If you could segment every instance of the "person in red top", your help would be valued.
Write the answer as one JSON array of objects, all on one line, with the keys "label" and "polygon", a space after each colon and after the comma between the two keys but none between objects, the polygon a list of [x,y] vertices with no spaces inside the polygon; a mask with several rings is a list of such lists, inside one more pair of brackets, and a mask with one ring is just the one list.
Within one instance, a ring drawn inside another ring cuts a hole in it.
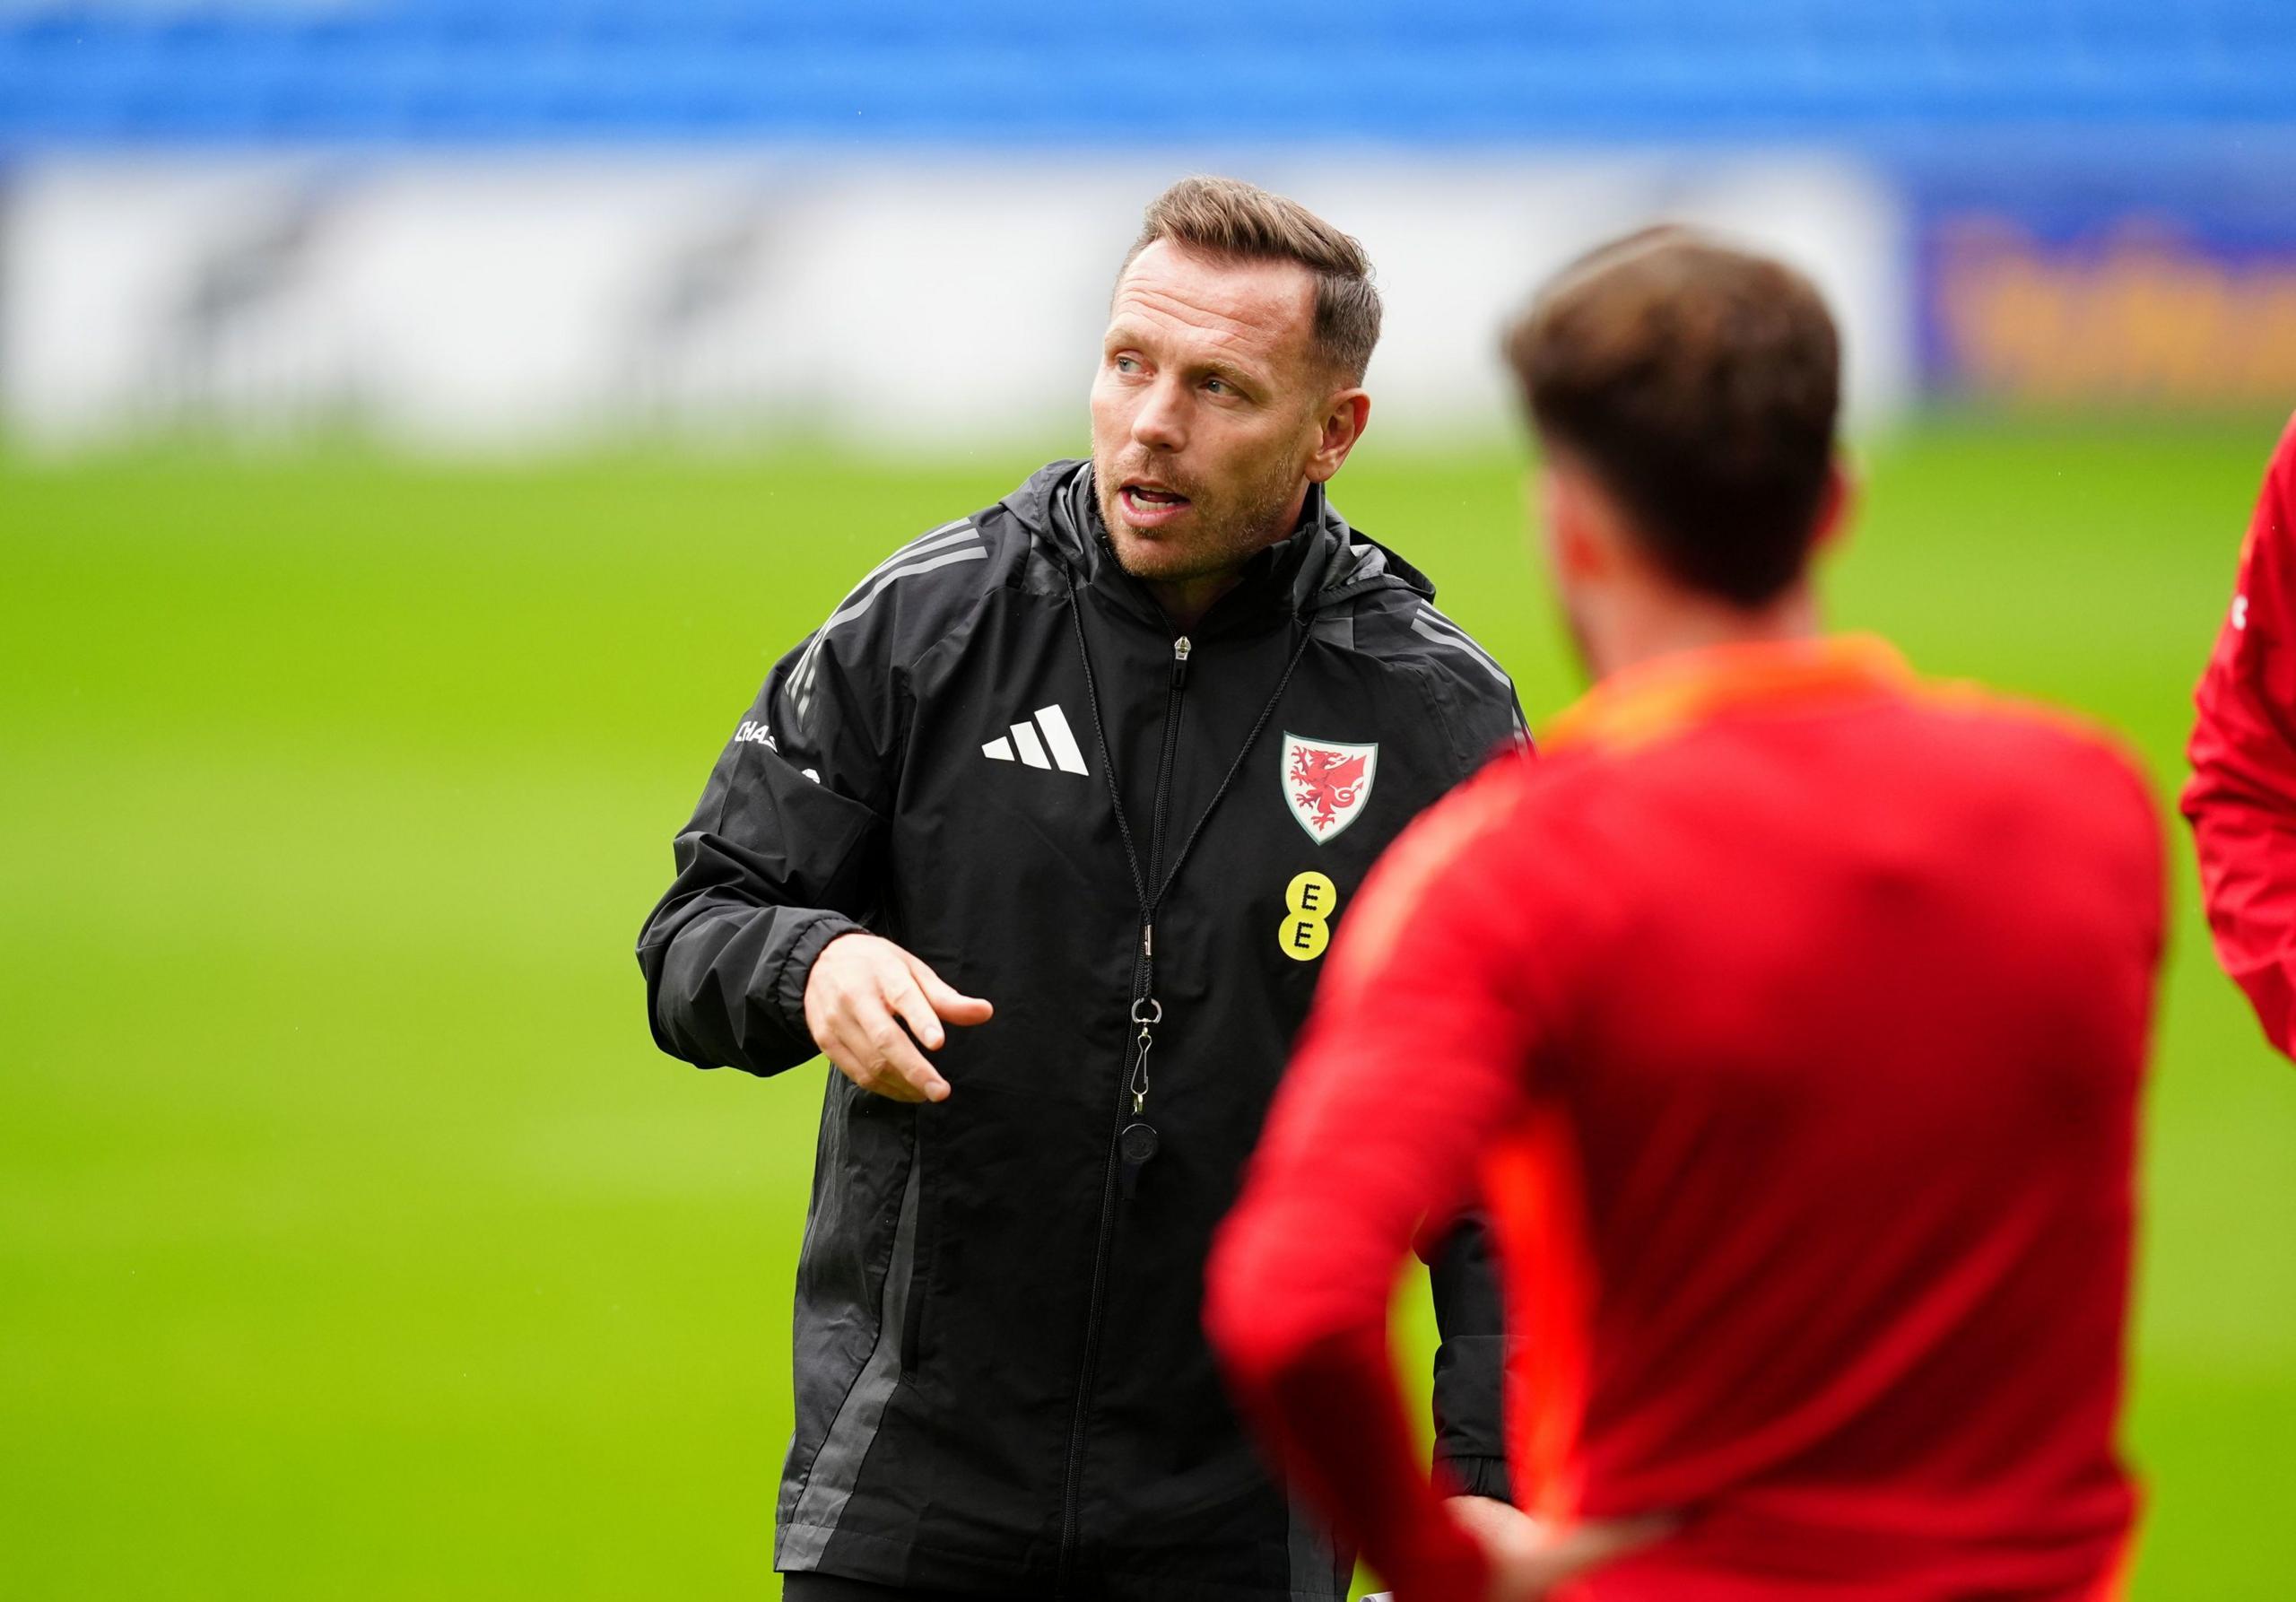
[{"label": "person in red top", "polygon": [[2249,997],[2267,1036],[2283,1053],[2296,1052],[2296,419],[2292,419],[2271,461],[2243,548],[2236,595],[2197,692],[2198,717],[2187,751],[2194,772],[2181,802],[2196,834],[2205,903],[2220,961]]},{"label": "person in red top", "polygon": [[[2147,788],[2116,746],[2064,717],[1921,681],[1879,640],[1821,638],[1805,568],[1847,500],[1836,454],[1837,335],[1816,291],[1782,265],[1669,230],[1611,246],[1549,286],[1509,341],[1541,441],[1548,560],[1598,687],[1551,730],[1544,756],[1501,758],[1405,832],[1344,920],[1312,1017],[1208,1272],[1207,1324],[1239,1403],[1292,1477],[1407,1602],[2091,1599],[2112,1594],[2135,1502],[2114,1443],[2123,1387],[2136,1113],[2162,934],[2161,839]],[[1480,1193],[1500,1243],[1510,1331],[1507,1441],[1517,1498],[1537,1519],[1462,1521],[1415,1459],[1386,1342],[1390,1292],[1409,1245]]]}]

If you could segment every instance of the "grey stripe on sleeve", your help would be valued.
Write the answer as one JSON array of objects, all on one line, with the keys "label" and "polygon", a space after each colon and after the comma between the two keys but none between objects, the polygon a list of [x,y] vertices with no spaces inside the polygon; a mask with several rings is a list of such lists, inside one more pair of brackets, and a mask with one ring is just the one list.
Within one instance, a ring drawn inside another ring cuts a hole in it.
[{"label": "grey stripe on sleeve", "polygon": [[1422,605],[1419,615],[1439,630],[1452,635],[1492,667],[1503,671],[1496,658],[1466,631],[1463,627],[1431,605]]},{"label": "grey stripe on sleeve", "polygon": [[876,599],[894,580],[960,562],[986,560],[988,553],[974,539],[966,548],[907,563],[883,572],[858,597],[831,615],[819,632],[824,635],[840,624],[857,618],[869,611]]},{"label": "grey stripe on sleeve", "polygon": [[943,568],[951,564],[987,560],[988,551],[977,542],[960,549],[917,561],[885,571],[860,597],[831,615],[818,631],[794,678],[797,692],[796,706],[800,718],[809,712],[822,643],[832,630],[867,613],[882,593],[898,579]]},{"label": "grey stripe on sleeve", "polygon": [[817,1566],[848,1504],[900,1376],[900,1343],[911,1287],[923,1162],[921,1153],[913,1153],[885,1276],[875,1345],[838,1412],[808,1474],[804,1488],[780,1537],[775,1565],[784,1571],[811,1571]]},{"label": "grey stripe on sleeve", "polygon": [[955,542],[944,536],[970,529],[970,518],[960,518],[936,527],[901,547],[878,565],[863,581],[910,557]]},{"label": "grey stripe on sleeve", "polygon": [[954,545],[978,540],[979,535],[968,519],[960,519],[934,530],[905,546],[874,568],[850,591],[842,605],[815,633],[791,675],[793,683],[809,690],[815,666],[815,660],[824,637],[848,613],[847,609],[881,577],[890,576],[892,570],[908,561]]},{"label": "grey stripe on sleeve", "polygon": [[1431,641],[1460,652],[1467,657],[1501,684],[1511,686],[1511,681],[1490,658],[1462,636],[1456,636],[1431,626],[1425,615],[1414,618],[1411,625],[1413,631]]}]

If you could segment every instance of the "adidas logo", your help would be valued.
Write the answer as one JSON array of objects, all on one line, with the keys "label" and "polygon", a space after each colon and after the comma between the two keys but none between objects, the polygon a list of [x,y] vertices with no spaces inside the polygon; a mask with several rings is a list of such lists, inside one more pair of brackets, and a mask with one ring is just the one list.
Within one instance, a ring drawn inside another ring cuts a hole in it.
[{"label": "adidas logo", "polygon": [[1084,776],[1089,771],[1063,710],[1057,704],[1036,710],[1033,722],[1025,721],[1011,725],[1009,737],[1000,736],[983,744],[983,754],[994,762],[1018,762],[1036,769],[1057,768],[1060,771]]}]

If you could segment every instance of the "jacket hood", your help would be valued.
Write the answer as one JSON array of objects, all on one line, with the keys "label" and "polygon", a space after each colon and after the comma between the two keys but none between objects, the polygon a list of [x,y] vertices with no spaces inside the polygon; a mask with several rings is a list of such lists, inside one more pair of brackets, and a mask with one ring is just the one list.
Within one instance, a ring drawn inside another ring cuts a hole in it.
[{"label": "jacket hood", "polygon": [[[1370,589],[1400,587],[1431,601],[1434,584],[1400,555],[1353,527],[1332,507],[1323,484],[1313,484],[1293,534],[1250,558],[1238,588],[1222,602],[1222,610],[1264,606],[1281,601],[1292,614],[1303,617]],[[1074,574],[1080,582],[1109,589],[1135,603],[1147,601],[1144,587],[1120,569],[1101,520],[1091,461],[1068,457],[1047,464],[999,503],[1030,531],[1037,544]]]}]

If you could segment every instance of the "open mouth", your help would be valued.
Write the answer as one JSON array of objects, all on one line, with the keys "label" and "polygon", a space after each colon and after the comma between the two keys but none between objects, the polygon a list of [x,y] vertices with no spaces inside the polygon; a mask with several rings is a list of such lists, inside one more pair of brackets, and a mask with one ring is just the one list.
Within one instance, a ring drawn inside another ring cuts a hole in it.
[{"label": "open mouth", "polygon": [[1128,515],[1142,521],[1157,521],[1175,514],[1191,504],[1187,497],[1160,487],[1130,482],[1120,488],[1119,497]]}]

